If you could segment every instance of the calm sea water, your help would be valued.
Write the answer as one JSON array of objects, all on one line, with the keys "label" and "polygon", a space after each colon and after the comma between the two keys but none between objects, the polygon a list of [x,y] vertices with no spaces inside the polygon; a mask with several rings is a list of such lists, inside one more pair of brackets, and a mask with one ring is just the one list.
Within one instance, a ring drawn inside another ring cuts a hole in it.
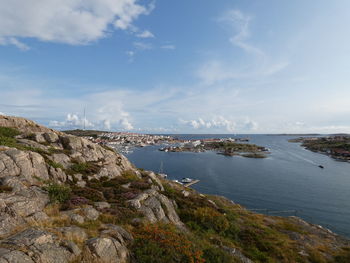
[{"label": "calm sea water", "polygon": [[[249,137],[251,142],[268,148],[272,151],[267,159],[253,159],[241,157],[228,157],[211,152],[201,153],[169,153],[158,151],[159,146],[153,146],[135,149],[133,153],[126,155],[137,167],[158,172],[160,168],[160,163],[163,162],[163,172],[168,174],[169,179],[180,179],[187,177],[201,180],[193,188],[204,193],[222,195],[250,209],[268,209],[272,211],[293,210],[298,210],[297,215],[310,222],[322,225],[337,233],[350,237],[350,163],[336,161],[327,156],[306,150],[296,143],[289,143],[290,136],[250,135],[241,137]],[[191,139],[235,137],[226,135],[176,135],[180,138]],[[288,216],[293,214],[278,213],[274,215]],[[317,165],[323,165],[325,169],[320,169]]]}]

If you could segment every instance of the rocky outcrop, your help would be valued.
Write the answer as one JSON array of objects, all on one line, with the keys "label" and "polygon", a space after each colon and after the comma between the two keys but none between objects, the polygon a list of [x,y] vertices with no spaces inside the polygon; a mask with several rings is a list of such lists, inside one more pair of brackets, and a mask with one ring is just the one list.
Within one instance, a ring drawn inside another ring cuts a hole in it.
[{"label": "rocky outcrop", "polygon": [[13,177],[15,176],[27,181],[28,183],[32,183],[36,182],[35,177],[38,177],[44,180],[49,180],[48,170],[44,159],[39,153],[33,152],[22,151],[12,148],[0,152],[0,178]]},{"label": "rocky outcrop", "polygon": [[175,210],[174,204],[166,196],[153,189],[149,189],[151,190],[147,190],[128,202],[130,206],[141,212],[149,222],[154,223],[159,221],[166,223],[172,223],[181,228],[184,228],[184,224],[181,221]]},{"label": "rocky outcrop", "polygon": [[[65,263],[74,259],[77,255],[74,254],[74,249],[65,243],[60,241],[57,236],[49,232],[37,229],[31,228],[1,241],[0,244],[0,262],[54,262]],[[78,248],[73,245],[76,250]]]},{"label": "rocky outcrop", "polygon": [[43,126],[39,125],[36,123],[30,120],[28,120],[24,118],[19,117],[9,116],[0,115],[0,127],[8,127],[15,128],[22,132],[22,133],[26,133],[28,134],[38,132],[52,132],[56,133],[57,132],[53,130]]}]

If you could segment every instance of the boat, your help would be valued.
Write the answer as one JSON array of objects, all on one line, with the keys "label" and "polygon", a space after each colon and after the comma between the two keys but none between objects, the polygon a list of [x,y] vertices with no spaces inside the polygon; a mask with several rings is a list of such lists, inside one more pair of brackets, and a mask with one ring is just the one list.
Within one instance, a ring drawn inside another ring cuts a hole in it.
[{"label": "boat", "polygon": [[325,167],[321,165],[317,166],[322,169]]},{"label": "boat", "polygon": [[193,180],[194,179],[188,178],[184,178],[180,181],[183,183],[191,183]]},{"label": "boat", "polygon": [[176,180],[171,180],[174,182],[179,184],[183,184],[181,182],[175,179]]}]

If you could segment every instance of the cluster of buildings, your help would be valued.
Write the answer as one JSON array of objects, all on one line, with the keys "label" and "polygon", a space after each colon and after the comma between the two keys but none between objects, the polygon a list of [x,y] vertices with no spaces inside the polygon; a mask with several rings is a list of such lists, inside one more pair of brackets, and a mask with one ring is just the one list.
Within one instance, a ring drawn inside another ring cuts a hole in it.
[{"label": "cluster of buildings", "polygon": [[118,151],[124,153],[130,153],[133,147],[143,147],[147,146],[167,143],[171,143],[175,140],[173,137],[165,135],[156,135],[144,134],[124,132],[110,132],[106,133],[102,133],[95,137],[84,137],[90,140],[101,145],[105,145],[114,148]]}]

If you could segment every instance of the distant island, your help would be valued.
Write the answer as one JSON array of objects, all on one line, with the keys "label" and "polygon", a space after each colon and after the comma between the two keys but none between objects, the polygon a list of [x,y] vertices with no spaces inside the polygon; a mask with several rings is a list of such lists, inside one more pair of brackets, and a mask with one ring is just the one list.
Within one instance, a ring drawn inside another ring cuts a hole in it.
[{"label": "distant island", "polygon": [[195,140],[189,141],[178,146],[172,146],[159,149],[166,152],[196,152],[196,153],[208,151],[215,151],[219,154],[227,156],[241,156],[249,158],[267,158],[268,149],[264,147],[253,144],[241,143],[243,141],[245,142],[249,140],[245,138],[241,139],[236,139],[228,138],[226,139],[213,139]]},{"label": "distant island", "polygon": [[289,142],[302,143],[301,145],[307,149],[316,152],[326,154],[330,156],[335,159],[343,161],[350,161],[350,136],[345,134],[343,135],[335,135],[323,137],[301,137],[294,139],[290,139]]}]

